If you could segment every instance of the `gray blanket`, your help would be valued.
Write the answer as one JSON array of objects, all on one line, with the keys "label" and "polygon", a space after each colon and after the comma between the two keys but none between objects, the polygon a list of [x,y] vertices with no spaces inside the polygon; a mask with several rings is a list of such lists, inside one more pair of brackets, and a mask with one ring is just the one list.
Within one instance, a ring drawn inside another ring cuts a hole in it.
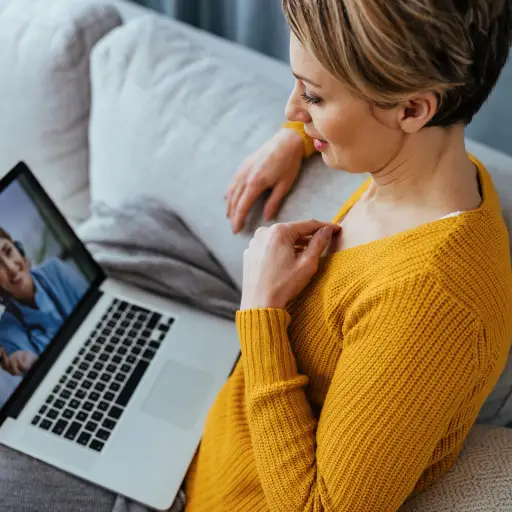
[{"label": "gray blanket", "polygon": [[96,206],[91,217],[78,229],[79,235],[108,274],[112,277],[146,289],[164,296],[177,299],[204,310],[223,317],[233,318],[240,303],[240,292],[225,271],[204,245],[189,229],[177,215],[152,199],[142,199],[115,210],[102,204]]},{"label": "gray blanket", "polygon": [[[240,302],[240,292],[210,252],[186,226],[179,217],[153,201],[141,200],[114,211],[101,204],[95,208],[92,217],[79,228],[79,234],[108,275],[165,296],[183,301],[191,305],[224,317],[233,318]],[[148,512],[147,508],[87,483],[21,454],[0,446],[0,510],[7,512]],[[181,490],[170,512],[182,512],[184,495]]]}]

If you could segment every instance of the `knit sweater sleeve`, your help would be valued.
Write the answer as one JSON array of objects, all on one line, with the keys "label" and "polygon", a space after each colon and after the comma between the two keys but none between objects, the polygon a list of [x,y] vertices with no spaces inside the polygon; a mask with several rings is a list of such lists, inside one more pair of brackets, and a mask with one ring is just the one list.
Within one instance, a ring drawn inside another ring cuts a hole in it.
[{"label": "knit sweater sleeve", "polygon": [[241,342],[249,429],[260,480],[270,511],[394,512],[410,495],[454,413],[475,384],[477,372],[476,345],[482,329],[478,320],[441,289],[434,278],[425,276],[394,283],[376,297],[370,297],[344,316],[342,350],[318,421],[314,416],[306,395],[308,377],[299,373],[287,333],[291,317],[284,309],[254,309],[237,312],[237,326]]}]

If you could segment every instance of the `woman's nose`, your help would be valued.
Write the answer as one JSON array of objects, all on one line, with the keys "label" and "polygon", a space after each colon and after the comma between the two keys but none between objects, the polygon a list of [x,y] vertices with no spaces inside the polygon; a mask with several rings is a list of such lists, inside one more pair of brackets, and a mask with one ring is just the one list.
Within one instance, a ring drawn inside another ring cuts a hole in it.
[{"label": "woman's nose", "polygon": [[308,110],[303,106],[299,91],[297,85],[291,93],[286,106],[285,113],[286,117],[289,121],[293,121],[305,123],[309,123],[311,120]]}]

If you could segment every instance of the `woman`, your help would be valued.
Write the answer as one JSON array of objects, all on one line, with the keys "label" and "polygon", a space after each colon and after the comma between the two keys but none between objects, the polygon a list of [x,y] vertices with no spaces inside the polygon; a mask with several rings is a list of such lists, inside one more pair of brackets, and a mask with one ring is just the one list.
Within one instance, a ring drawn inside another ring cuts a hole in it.
[{"label": "woman", "polygon": [[504,368],[512,333],[512,279],[508,239],[495,189],[484,165],[465,153],[464,128],[488,97],[505,63],[512,39],[512,0],[485,0],[434,2],[430,0],[283,0],[284,11],[291,28],[291,66],[297,81],[285,111],[290,123],[241,167],[227,193],[227,212],[236,233],[255,198],[266,188],[273,189],[265,213],[271,216],[297,176],[302,156],[315,148],[329,167],[355,173],[369,172],[371,177],[340,210],[333,224],[309,221],[258,229],[245,255],[242,303],[236,318],[243,356],[210,411],[201,444],[186,480],[187,511],[396,511],[408,498],[432,485],[454,464],[480,408]]},{"label": "woman", "polygon": [[56,258],[51,259],[32,269],[20,243],[13,240],[9,233],[0,227],[0,296],[6,308],[0,319],[0,355],[2,368],[12,375],[24,375],[48,345],[88,288],[87,281],[75,269]]}]

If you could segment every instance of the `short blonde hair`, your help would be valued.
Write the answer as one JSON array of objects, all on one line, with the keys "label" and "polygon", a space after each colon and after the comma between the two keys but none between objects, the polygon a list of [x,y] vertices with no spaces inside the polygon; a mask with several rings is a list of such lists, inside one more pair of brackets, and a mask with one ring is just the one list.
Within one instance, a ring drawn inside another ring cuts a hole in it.
[{"label": "short blonde hair", "polygon": [[507,60],[512,40],[512,0],[282,0],[283,11],[293,32],[307,50],[333,75],[358,95],[381,107],[391,107],[419,92],[432,91],[439,97],[439,108],[428,126],[447,126],[458,123],[468,124],[492,91]]}]

